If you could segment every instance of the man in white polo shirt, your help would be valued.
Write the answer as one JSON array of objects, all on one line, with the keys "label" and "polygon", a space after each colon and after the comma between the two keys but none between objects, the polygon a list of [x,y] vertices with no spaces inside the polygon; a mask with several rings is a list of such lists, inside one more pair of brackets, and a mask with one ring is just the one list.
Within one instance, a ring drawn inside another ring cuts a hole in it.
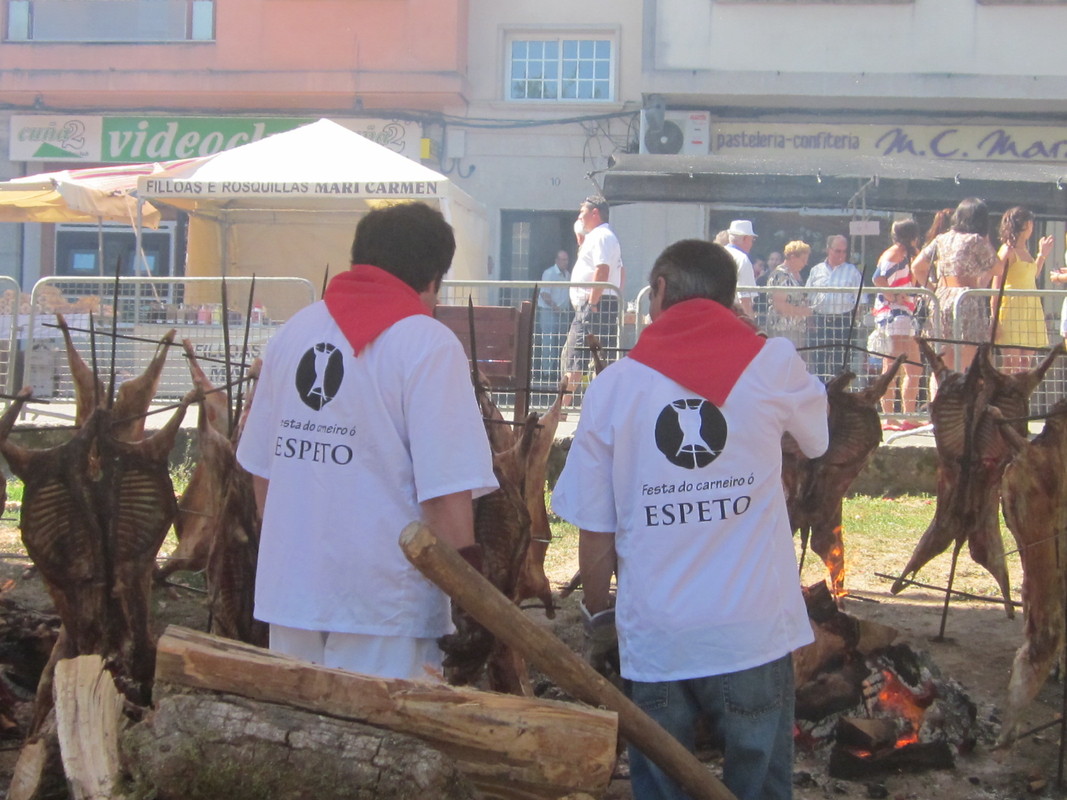
[{"label": "man in white polo shirt", "polygon": [[[728,244],[726,248],[734,260],[737,266],[737,282],[739,286],[751,287],[757,285],[753,265],[748,255],[757,237],[750,220],[733,220],[727,231]],[[737,292],[737,301],[745,314],[754,319],[755,317],[754,306],[755,292]]]},{"label": "man in white polo shirt", "polygon": [[[650,323],[628,355],[610,366],[589,386],[573,444],[553,494],[553,511],[580,529],[579,555],[586,626],[598,642],[617,620],[620,670],[632,699],[688,748],[693,749],[696,719],[705,715],[724,742],[724,782],[735,795],[746,800],[783,800],[791,797],[794,692],[791,651],[813,640],[802,596],[781,479],[781,436],[790,432],[808,458],[824,453],[828,441],[826,392],[786,338],[762,338],[732,311],[737,278],[734,261],[721,245],[687,239],[665,249],[651,271]],[[636,800],[674,800],[684,796],[677,785],[635,748],[630,749],[632,787]],[[618,571],[617,607],[612,605],[611,578]]]}]

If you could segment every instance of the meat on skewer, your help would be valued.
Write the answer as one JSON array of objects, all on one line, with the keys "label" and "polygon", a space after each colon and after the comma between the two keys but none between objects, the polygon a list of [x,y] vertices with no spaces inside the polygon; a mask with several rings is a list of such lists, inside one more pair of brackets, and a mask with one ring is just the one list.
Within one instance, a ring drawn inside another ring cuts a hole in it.
[{"label": "meat on skewer", "polygon": [[804,458],[791,437],[783,437],[783,480],[787,494],[787,504],[792,528],[800,533],[803,549],[810,543],[812,550],[820,556],[830,572],[832,590],[836,598],[844,594],[844,549],[842,525],[842,505],[845,494],[882,440],[879,412],[880,400],[893,381],[904,359],[901,354],[890,369],[863,390],[850,392],[846,389],[856,375],[848,371],[836,376],[827,386],[829,442],[826,452],[813,460]]},{"label": "meat on skewer", "polygon": [[999,424],[987,410],[993,405],[1007,418],[1024,418],[1028,413],[1028,399],[1063,348],[1059,345],[1033,370],[1007,375],[996,370],[991,363],[988,346],[980,347],[965,375],[949,370],[925,340],[920,339],[920,347],[939,378],[939,389],[930,406],[938,455],[938,496],[934,517],[891,591],[898,594],[915,573],[954,542],[958,549],[967,541],[971,557],[991,573],[1001,589],[1007,615],[1013,618],[1014,610],[1010,600],[1010,586],[998,517],[1001,478],[1012,453]]},{"label": "meat on skewer", "polygon": [[545,500],[548,462],[562,410],[562,402],[568,388],[566,378],[561,383],[552,407],[538,421],[533,440],[526,457],[524,481],[524,495],[531,522],[530,539],[517,587],[515,600],[520,603],[528,598],[537,598],[543,603],[546,615],[551,620],[555,615],[555,607],[550,584],[544,570],[544,562],[552,536]]},{"label": "meat on skewer", "polygon": [[[124,442],[112,435],[113,414],[106,409],[96,408],[68,442],[47,450],[31,450],[10,442],[10,432],[31,391],[25,388],[0,420],[0,451],[24,485],[21,525],[23,541],[51,595],[63,625],[50,665],[60,658],[93,653],[104,656],[129,700],[147,705],[154,666],[154,646],[149,628],[149,593],[155,558],[177,508],[169,473],[169,455],[191,396],[187,396],[166,425],[152,436],[137,442]],[[51,671],[47,669],[39,686],[34,728],[41,724],[51,704]]]},{"label": "meat on skewer", "polygon": [[[202,398],[199,402],[198,437],[200,454],[187,485],[178,502],[178,514],[174,522],[178,546],[158,571],[157,579],[164,579],[176,571],[200,571],[206,568],[212,535],[222,511],[224,486],[230,461],[224,452],[233,449],[229,442],[227,400],[224,392],[218,392],[199,364],[192,343],[187,339],[182,342],[194,387],[201,392]],[[217,435],[211,437],[209,429]]]},{"label": "meat on skewer", "polygon": [[[1019,548],[1023,572],[1024,642],[1016,652],[1009,681],[1007,708],[999,741],[1006,743],[1014,738],[1021,712],[1028,706],[1044,683],[1064,644],[1065,567],[1067,563],[1067,484],[1063,481],[1067,470],[1067,400],[1060,400],[1050,411],[1043,430],[1033,441],[1028,441],[1009,425],[1004,426],[1005,437],[1017,455],[1004,472],[1002,484],[1002,504],[1005,520]],[[993,416],[999,418],[1001,413],[995,409]]]}]

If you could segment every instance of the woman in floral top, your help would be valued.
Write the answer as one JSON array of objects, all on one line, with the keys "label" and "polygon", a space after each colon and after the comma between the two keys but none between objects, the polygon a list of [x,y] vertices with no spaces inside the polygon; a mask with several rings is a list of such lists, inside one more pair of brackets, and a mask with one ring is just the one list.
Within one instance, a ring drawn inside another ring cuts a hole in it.
[{"label": "woman in floral top", "polygon": [[767,313],[766,333],[771,336],[788,338],[797,347],[803,346],[806,340],[807,319],[812,315],[812,309],[808,304],[802,281],[799,276],[809,260],[811,246],[802,241],[791,241],[783,248],[784,262],[776,267],[767,280],[766,287],[789,287],[799,290],[794,292],[775,291],[770,293],[770,306]]},{"label": "woman in floral top", "polygon": [[916,285],[926,287],[932,265],[936,266],[939,278],[935,293],[940,305],[940,338],[954,338],[953,322],[956,317],[961,321],[960,339],[966,342],[960,349],[961,363],[955,364],[953,347],[946,348],[944,359],[947,367],[961,371],[967,368],[973,359],[977,344],[986,341],[989,335],[989,299],[966,294],[966,289],[987,288],[997,262],[996,254],[988,238],[988,211],[984,202],[976,198],[967,198],[960,203],[953,215],[951,229],[937,237],[922,250],[911,266]]}]

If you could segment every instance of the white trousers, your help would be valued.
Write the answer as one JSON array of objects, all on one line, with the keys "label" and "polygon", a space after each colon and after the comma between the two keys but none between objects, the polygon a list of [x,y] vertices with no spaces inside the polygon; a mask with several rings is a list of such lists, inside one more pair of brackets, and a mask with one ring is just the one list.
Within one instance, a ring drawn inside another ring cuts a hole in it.
[{"label": "white trousers", "polygon": [[392,637],[347,633],[312,631],[271,624],[269,634],[269,649],[319,665],[378,677],[437,682],[443,682],[442,667],[443,655],[434,638]]}]

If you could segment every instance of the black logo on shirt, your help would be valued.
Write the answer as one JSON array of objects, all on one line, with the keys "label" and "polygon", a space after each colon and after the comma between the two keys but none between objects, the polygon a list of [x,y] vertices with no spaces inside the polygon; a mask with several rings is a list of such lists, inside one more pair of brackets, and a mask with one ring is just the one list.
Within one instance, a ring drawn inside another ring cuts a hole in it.
[{"label": "black logo on shirt", "polygon": [[318,343],[306,351],[298,364],[295,379],[295,385],[301,399],[306,405],[315,410],[320,410],[335,396],[342,382],[344,372],[342,352],[330,343]]},{"label": "black logo on shirt", "polygon": [[688,398],[674,401],[663,408],[656,421],[655,430],[656,445],[671,464],[688,469],[702,468],[716,459],[723,450],[727,437],[727,425],[722,413],[715,405],[701,398]]}]

